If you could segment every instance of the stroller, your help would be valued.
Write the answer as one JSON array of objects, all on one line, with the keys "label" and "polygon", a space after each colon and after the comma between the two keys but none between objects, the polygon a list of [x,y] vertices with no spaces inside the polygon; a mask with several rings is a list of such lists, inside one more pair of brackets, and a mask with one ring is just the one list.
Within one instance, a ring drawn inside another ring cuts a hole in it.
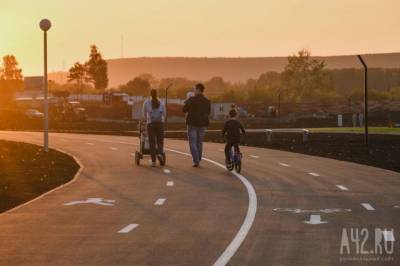
[{"label": "stroller", "polygon": [[[139,136],[140,147],[139,151],[135,151],[135,163],[136,165],[140,165],[140,160],[144,158],[144,155],[151,155],[150,151],[149,138],[148,136],[146,123],[140,120],[138,124]],[[161,155],[157,157],[161,166],[164,166],[166,162],[166,156],[164,151]],[[156,145],[156,150],[158,150],[158,148]]]}]

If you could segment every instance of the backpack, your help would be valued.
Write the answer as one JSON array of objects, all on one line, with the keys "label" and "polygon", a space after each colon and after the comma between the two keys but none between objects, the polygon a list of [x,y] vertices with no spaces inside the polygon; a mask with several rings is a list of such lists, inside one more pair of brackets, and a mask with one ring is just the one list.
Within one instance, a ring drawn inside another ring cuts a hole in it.
[{"label": "backpack", "polygon": [[149,113],[150,119],[150,123],[158,122],[162,122],[162,119],[163,113],[160,107],[155,109],[154,110],[153,107]]}]

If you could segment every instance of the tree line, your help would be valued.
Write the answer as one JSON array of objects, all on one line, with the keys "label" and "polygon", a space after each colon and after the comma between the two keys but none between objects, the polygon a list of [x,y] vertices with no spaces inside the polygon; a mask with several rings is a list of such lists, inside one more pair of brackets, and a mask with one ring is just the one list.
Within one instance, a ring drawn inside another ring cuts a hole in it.
[{"label": "tree line", "polygon": [[[245,82],[232,83],[224,80],[220,77],[214,77],[204,82],[206,86],[208,96],[216,101],[220,101],[244,103],[262,103],[275,105],[280,97],[282,101],[296,103],[320,103],[324,104],[345,103],[352,103],[357,104],[363,100],[363,77],[364,73],[362,69],[327,69],[324,61],[311,57],[310,51],[304,49],[288,57],[288,63],[282,72],[265,72],[255,79],[250,79]],[[146,96],[151,88],[158,88],[161,96],[165,93],[164,89],[169,84],[173,84],[170,93],[171,97],[184,99],[187,93],[197,81],[180,77],[176,78],[165,78],[158,80],[150,74],[142,74],[112,90],[123,92],[137,96]],[[371,100],[379,101],[392,100],[400,100],[400,69],[389,69],[371,68],[369,72],[369,95]]]},{"label": "tree line", "polygon": [[[215,101],[246,103],[263,103],[269,105],[275,105],[279,97],[283,102],[300,103],[321,103],[325,104],[344,103],[357,103],[363,100],[363,69],[327,69],[324,61],[311,57],[310,51],[304,49],[288,57],[288,62],[282,72],[268,72],[261,74],[258,78],[250,79],[244,82],[229,82],[220,77],[213,77],[207,81],[192,80],[182,77],[175,77],[158,79],[150,74],[144,74],[134,77],[125,84],[109,89],[113,91],[123,92],[136,96],[147,96],[151,88],[159,89],[161,98],[165,95],[165,88],[172,83],[169,93],[169,97],[184,99],[188,91],[198,82],[205,83],[207,95]],[[63,90],[75,93],[94,93],[103,92],[108,86],[108,72],[107,63],[103,58],[96,45],[91,45],[88,60],[83,63],[77,62],[68,70],[68,84],[60,84],[50,83],[50,90],[54,92]],[[369,70],[369,93],[370,99],[375,101],[400,100],[400,69],[388,69],[374,68]],[[14,92],[23,88],[23,79],[22,70],[18,65],[16,58],[12,55],[5,55],[0,70],[0,101],[7,101],[12,97]]]}]

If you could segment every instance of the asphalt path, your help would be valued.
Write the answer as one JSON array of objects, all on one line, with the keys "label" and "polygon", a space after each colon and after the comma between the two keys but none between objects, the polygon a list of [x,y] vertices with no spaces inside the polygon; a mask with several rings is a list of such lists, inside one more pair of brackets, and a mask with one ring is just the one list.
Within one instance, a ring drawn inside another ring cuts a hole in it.
[{"label": "asphalt path", "polygon": [[[192,168],[186,141],[167,140],[167,166],[151,168],[147,156],[139,167],[134,165],[132,153],[138,149],[138,139],[133,137],[68,134],[55,133],[50,135],[50,146],[76,156],[82,167],[75,179],[64,186],[22,206],[0,215],[0,265],[234,265],[400,265],[400,233],[400,174],[382,169],[329,159],[259,148],[243,147],[243,171],[241,175],[230,173],[223,168],[224,157],[222,144],[205,143],[205,157],[199,169]],[[41,133],[19,132],[0,132],[0,138],[40,144],[43,139]]]}]

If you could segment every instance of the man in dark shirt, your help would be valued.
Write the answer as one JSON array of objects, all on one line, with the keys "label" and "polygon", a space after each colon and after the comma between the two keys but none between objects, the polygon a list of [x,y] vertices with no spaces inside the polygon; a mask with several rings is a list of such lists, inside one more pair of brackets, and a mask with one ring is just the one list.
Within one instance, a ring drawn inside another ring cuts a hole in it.
[{"label": "man in dark shirt", "polygon": [[229,120],[225,122],[224,127],[222,131],[222,135],[224,138],[226,134],[226,138],[225,153],[226,160],[226,164],[231,164],[230,152],[232,148],[233,147],[234,147],[235,153],[240,153],[240,149],[239,146],[241,137],[241,133],[245,135],[245,130],[241,123],[240,122],[236,120],[237,112],[235,109],[231,109],[229,113],[230,118]]},{"label": "man in dark shirt", "polygon": [[203,94],[205,89],[203,84],[200,83],[195,86],[195,95],[186,100],[183,108],[183,112],[187,113],[186,120],[190,150],[192,155],[193,161],[193,166],[198,167],[202,158],[202,147],[204,139],[206,127],[209,125],[209,117],[211,110],[211,105],[209,100]]}]

